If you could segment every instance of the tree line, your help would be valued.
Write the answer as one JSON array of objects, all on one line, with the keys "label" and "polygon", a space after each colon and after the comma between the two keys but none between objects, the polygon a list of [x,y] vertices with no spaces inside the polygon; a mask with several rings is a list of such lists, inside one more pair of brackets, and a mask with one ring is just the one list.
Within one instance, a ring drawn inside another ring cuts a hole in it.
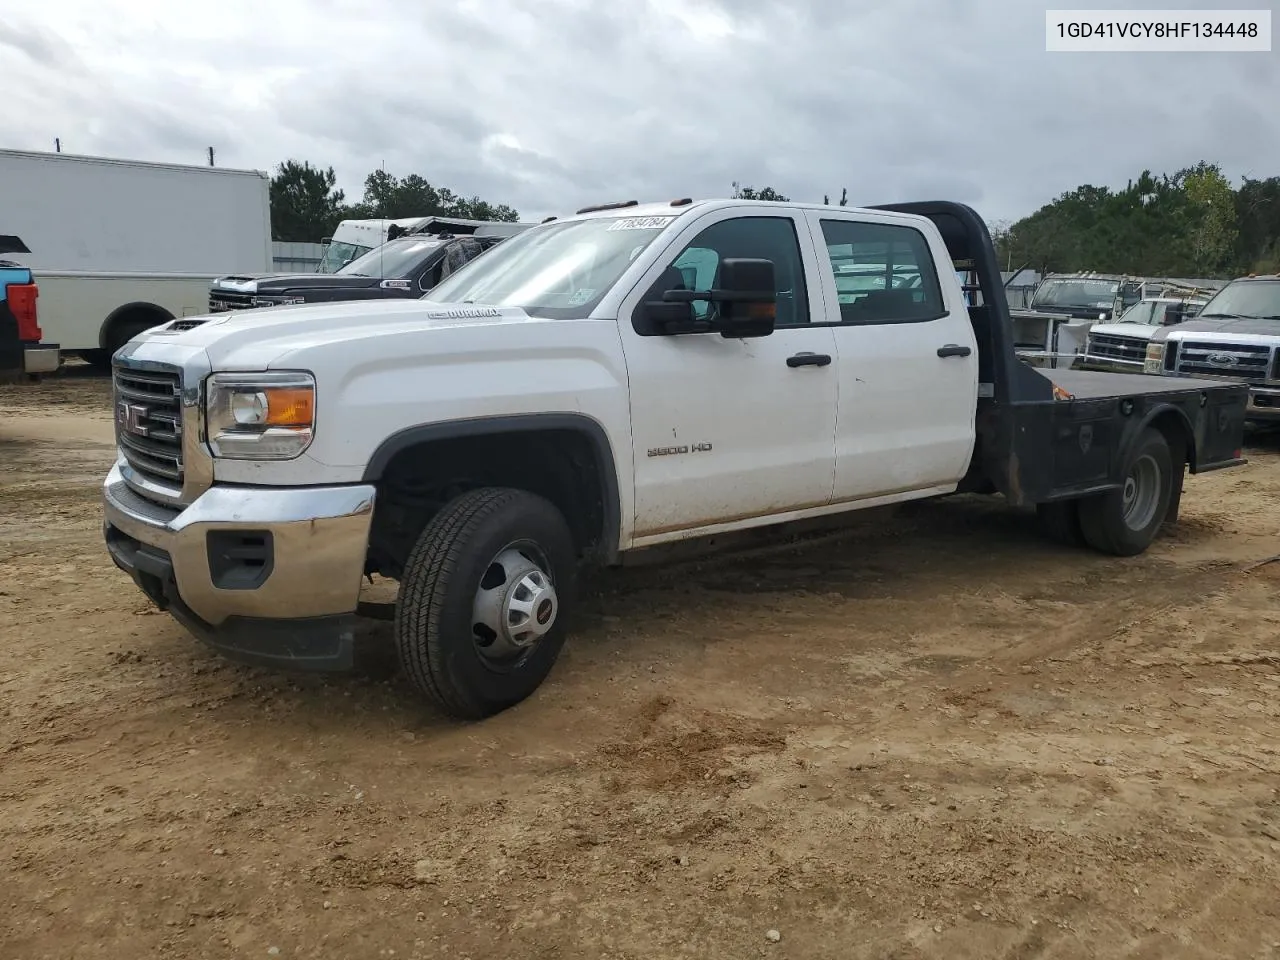
[{"label": "tree line", "polygon": [[[348,204],[344,191],[337,188],[334,168],[314,166],[309,162],[289,159],[279,164],[270,184],[270,207],[273,239],[278,241],[317,242],[332,235],[338,223],[345,219],[394,219],[425,216],[451,216],[470,219],[513,222],[519,219],[518,211],[507,205],[491,203],[476,196],[466,197],[442,186],[435,186],[417,173],[400,178],[378,169],[365,177],[362,200]],[[733,182],[731,195],[735,198],[786,202],[790,199],[771,187],[757,188]],[[840,205],[848,205],[846,190],[839,200]]]},{"label": "tree line", "polygon": [[[1216,164],[1202,162],[1171,174],[1154,175],[1147,169],[1120,190],[1083,184],[1014,223],[996,222],[990,227],[1002,268],[1063,272],[1082,270],[1152,276],[1228,277],[1250,272],[1280,272],[1280,177],[1246,178],[1235,188]],[[378,169],[365,178],[362,200],[348,204],[332,167],[324,168],[291,159],[280,164],[270,184],[273,238],[277,240],[315,242],[331,235],[341,219],[399,218],[437,215],[501,221],[518,221],[518,212],[510,206],[458,194],[415,173],[400,178]],[[758,187],[732,182],[732,198],[786,202],[790,199],[771,186]],[[846,188],[835,204],[849,205]],[[831,195],[823,195],[823,204],[832,204]]]},{"label": "tree line", "polygon": [[334,169],[314,166],[305,161],[287,160],[279,164],[270,184],[272,238],[279,241],[316,242],[332,235],[338,223],[345,219],[394,219],[424,216],[448,216],[491,221],[517,221],[519,213],[508,205],[491,203],[476,196],[465,197],[446,187],[434,185],[416,173],[400,178],[378,169],[365,178],[362,200],[348,204],[344,191],[337,188]]},{"label": "tree line", "polygon": [[[1029,268],[1045,272],[1093,271],[1106,273],[1197,278],[1231,278],[1245,273],[1280,273],[1280,176],[1263,179],[1244,177],[1239,187],[1233,187],[1218,165],[1204,162],[1159,177],[1146,170],[1120,190],[1086,184],[1064,194],[1028,216],[1012,223],[996,222],[990,229],[1003,269]],[[781,201],[789,199],[771,187],[755,188],[733,183],[734,197]],[[848,205],[846,189],[836,203]],[[823,196],[823,204],[831,204],[831,196]]]},{"label": "tree line", "polygon": [[1122,274],[1200,278],[1227,278],[1247,273],[1274,273],[1280,271],[1280,177],[1246,178],[1235,188],[1216,164],[1202,162],[1171,174],[1154,175],[1147,169],[1120,190],[1083,184],[1012,224],[998,223],[991,228],[1004,269],[1028,268],[1058,272],[1085,270]]}]

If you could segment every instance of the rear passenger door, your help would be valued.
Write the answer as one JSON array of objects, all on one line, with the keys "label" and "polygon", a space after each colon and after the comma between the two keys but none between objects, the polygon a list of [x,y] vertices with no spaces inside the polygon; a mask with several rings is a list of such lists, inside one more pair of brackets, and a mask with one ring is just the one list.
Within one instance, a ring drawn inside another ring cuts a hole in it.
[{"label": "rear passenger door", "polygon": [[977,344],[958,284],[941,284],[937,263],[953,269],[941,238],[931,238],[911,220],[869,213],[808,211],[808,226],[824,261],[819,274],[835,324],[839,389],[836,429],[836,463],[833,503],[913,492],[952,490],[966,472],[974,446],[978,377]]}]

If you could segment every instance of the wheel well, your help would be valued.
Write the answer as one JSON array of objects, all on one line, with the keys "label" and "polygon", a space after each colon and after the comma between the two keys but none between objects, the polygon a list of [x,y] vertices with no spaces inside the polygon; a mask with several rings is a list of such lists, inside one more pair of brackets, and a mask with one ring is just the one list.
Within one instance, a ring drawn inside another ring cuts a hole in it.
[{"label": "wheel well", "polygon": [[605,463],[597,443],[585,430],[565,429],[514,430],[427,440],[401,447],[387,460],[375,482],[378,490],[370,535],[368,570],[398,579],[422,527],[448,501],[466,491],[487,485],[520,488],[547,498],[564,514],[581,556],[597,555],[607,560],[616,549],[618,507],[612,460]]},{"label": "wheel well", "polygon": [[100,331],[100,347],[111,350],[113,341],[121,329],[136,321],[145,322],[150,326],[154,326],[171,321],[175,317],[166,309],[156,304],[147,302],[131,302],[115,309],[105,320]]},{"label": "wheel well", "polygon": [[1175,463],[1188,464],[1194,464],[1196,455],[1194,435],[1183,415],[1175,409],[1171,408],[1161,412],[1151,419],[1147,425],[1157,430],[1163,435],[1173,454]]}]

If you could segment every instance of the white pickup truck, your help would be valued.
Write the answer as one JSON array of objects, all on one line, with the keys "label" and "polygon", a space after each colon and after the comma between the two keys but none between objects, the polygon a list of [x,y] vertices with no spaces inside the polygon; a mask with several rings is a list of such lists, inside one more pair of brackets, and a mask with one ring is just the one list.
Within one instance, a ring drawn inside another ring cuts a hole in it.
[{"label": "white pickup truck", "polygon": [[768,202],[680,200],[667,204],[610,204],[536,226],[471,262],[420,300],[345,302],[182,319],[139,335],[113,357],[119,459],[104,484],[105,536],[110,554],[152,600],[213,646],[243,660],[328,670],[352,665],[363,577],[376,573],[399,581],[393,629],[403,667],[419,690],[452,716],[480,719],[522,701],[544,681],[564,642],[579,569],[663,544],[962,491],[1002,494],[1014,507],[1036,506],[1053,536],[1119,556],[1140,553],[1177,513],[1184,474],[1240,464],[1247,386],[1199,380],[1035,369],[1015,357],[1010,320],[988,232],[973,209],[943,201],[861,209]]}]

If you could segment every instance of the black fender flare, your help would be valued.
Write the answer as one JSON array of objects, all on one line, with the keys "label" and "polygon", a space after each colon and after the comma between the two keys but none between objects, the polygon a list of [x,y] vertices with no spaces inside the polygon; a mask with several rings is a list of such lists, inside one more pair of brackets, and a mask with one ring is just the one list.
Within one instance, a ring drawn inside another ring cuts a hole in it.
[{"label": "black fender flare", "polygon": [[621,528],[621,504],[616,462],[608,433],[600,422],[586,414],[562,412],[487,416],[411,426],[398,431],[383,440],[375,450],[364,471],[363,482],[373,484],[378,482],[394,457],[409,447],[424,443],[514,432],[569,431],[581,434],[589,441],[604,488],[602,492],[604,528],[600,548],[610,563],[618,551]]},{"label": "black fender flare", "polygon": [[[1186,461],[1192,472],[1195,472],[1198,457],[1196,432],[1193,424],[1184,410],[1176,404],[1163,402],[1155,405],[1144,413],[1142,417],[1125,435],[1122,449],[1126,454],[1139,435],[1156,420],[1172,413],[1183,426],[1187,444]],[[1122,470],[1122,465],[1118,464],[1117,471]]]},{"label": "black fender flare", "polygon": [[109,347],[110,334],[117,322],[123,317],[135,312],[142,313],[149,313],[163,317],[156,325],[169,322],[176,318],[166,308],[154,303],[143,301],[134,301],[120,306],[113,310],[102,323],[99,333],[99,343],[101,348],[105,349]]}]

